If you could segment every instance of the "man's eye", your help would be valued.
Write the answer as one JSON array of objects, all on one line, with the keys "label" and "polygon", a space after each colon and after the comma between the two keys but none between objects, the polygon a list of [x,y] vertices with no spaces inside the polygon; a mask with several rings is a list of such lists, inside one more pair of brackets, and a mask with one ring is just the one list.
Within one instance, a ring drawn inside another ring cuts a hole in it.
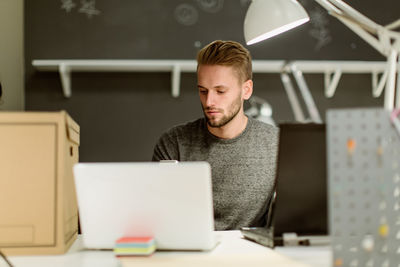
[{"label": "man's eye", "polygon": [[208,92],[204,90],[200,90],[200,92],[199,90],[200,94],[206,94]]},{"label": "man's eye", "polygon": [[226,92],[224,91],[217,91],[218,94],[222,94]]}]

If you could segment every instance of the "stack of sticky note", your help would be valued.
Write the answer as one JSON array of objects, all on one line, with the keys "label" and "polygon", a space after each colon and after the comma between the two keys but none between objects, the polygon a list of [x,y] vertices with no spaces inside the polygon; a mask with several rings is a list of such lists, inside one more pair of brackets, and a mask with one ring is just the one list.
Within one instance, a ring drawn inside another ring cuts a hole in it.
[{"label": "stack of sticky note", "polygon": [[145,256],[150,255],[155,251],[156,247],[155,242],[153,237],[122,237],[116,241],[116,244],[114,249],[114,253],[118,256]]}]

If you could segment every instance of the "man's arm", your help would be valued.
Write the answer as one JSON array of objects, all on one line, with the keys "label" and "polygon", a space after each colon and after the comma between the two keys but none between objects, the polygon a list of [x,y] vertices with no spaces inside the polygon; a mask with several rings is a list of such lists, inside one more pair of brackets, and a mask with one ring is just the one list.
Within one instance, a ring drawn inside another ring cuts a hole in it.
[{"label": "man's arm", "polygon": [[162,135],[159,139],[155,146],[153,153],[152,161],[169,160],[180,160],[179,156],[179,152],[178,141],[176,135],[172,132],[174,131],[170,130]]}]

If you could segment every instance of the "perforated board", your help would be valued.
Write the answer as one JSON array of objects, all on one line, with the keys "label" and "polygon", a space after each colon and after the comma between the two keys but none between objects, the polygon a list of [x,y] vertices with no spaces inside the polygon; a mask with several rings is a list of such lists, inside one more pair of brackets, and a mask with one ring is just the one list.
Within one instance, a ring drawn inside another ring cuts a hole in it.
[{"label": "perforated board", "polygon": [[366,109],[351,109],[329,110],[327,114],[328,203],[329,215],[329,230],[332,238],[333,260],[333,266],[400,267],[400,138],[390,121],[390,111],[378,108],[368,108]]}]

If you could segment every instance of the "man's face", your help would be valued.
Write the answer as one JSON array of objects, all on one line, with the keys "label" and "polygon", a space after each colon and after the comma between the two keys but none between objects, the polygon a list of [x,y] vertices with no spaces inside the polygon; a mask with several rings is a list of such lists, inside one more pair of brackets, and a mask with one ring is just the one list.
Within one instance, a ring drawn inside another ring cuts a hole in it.
[{"label": "man's face", "polygon": [[208,124],[211,127],[221,127],[227,124],[240,112],[242,112],[243,106],[243,86],[240,82],[238,75],[233,68],[229,66],[213,65],[200,65],[197,72],[199,94],[204,114]]}]

